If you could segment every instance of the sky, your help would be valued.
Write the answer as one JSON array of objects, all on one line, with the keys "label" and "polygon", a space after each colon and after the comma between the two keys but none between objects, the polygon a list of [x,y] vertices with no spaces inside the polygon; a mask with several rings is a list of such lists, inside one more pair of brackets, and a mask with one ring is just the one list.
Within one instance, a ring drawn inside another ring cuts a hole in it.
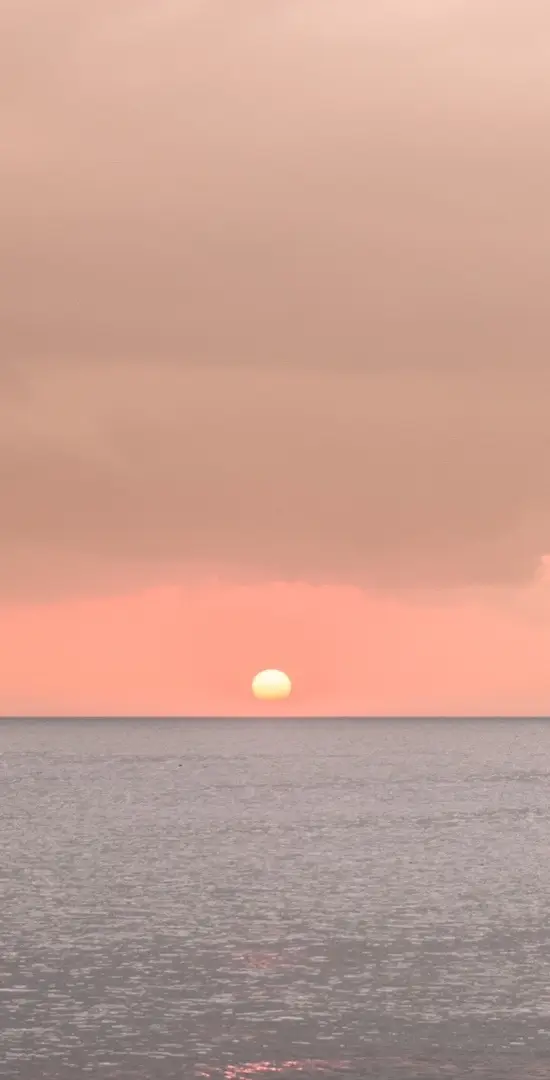
[{"label": "sky", "polygon": [[117,713],[247,714],[259,711],[250,694],[251,677],[261,667],[282,667],[293,678],[294,694],[282,711],[301,714],[550,712],[550,440],[549,434],[550,154],[550,14],[546,0],[305,0],[3,0],[0,10],[0,326],[0,713]]}]

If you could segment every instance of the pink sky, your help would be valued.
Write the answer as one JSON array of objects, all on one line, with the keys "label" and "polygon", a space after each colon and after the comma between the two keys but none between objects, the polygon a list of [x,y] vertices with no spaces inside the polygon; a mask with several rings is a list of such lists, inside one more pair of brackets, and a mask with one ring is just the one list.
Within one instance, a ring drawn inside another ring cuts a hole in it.
[{"label": "pink sky", "polygon": [[[550,586],[542,580],[531,588],[494,591],[491,596],[461,593],[448,597],[406,601],[346,586],[312,586],[304,584],[228,585],[221,582],[151,588],[128,596],[87,598],[40,605],[18,603],[0,614],[0,646],[3,658],[2,695],[5,710],[18,712],[111,714],[328,714],[547,713],[550,696]],[[265,664],[286,669],[294,679],[294,697],[286,705],[258,706],[250,697],[250,677]]]},{"label": "pink sky", "polygon": [[378,0],[232,0],[113,0],[88,4],[67,0],[5,0],[0,9],[0,232],[0,318],[4,338],[0,366],[0,712],[250,712],[250,679],[260,666],[283,666],[294,680],[293,713],[549,711],[550,602],[542,562],[550,547],[549,329],[550,9],[542,0]]}]

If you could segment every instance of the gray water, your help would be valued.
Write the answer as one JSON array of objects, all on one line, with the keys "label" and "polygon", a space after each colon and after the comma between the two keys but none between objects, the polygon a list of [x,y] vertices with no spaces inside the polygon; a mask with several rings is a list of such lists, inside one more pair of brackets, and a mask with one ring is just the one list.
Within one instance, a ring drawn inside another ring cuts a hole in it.
[{"label": "gray water", "polygon": [[0,722],[0,1076],[29,1079],[86,1076],[124,1080],[246,1080],[253,1077],[407,1077],[550,1077],[550,721],[45,721]]}]

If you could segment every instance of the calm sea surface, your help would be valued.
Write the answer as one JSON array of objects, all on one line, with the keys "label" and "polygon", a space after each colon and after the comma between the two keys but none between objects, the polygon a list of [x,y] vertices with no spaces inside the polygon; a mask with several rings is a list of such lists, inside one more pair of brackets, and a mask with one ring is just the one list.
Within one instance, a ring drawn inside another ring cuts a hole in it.
[{"label": "calm sea surface", "polygon": [[29,1080],[86,1076],[124,1080],[247,1080],[259,1077],[397,1078],[488,1077],[550,1077],[550,721],[67,721],[0,722],[0,1076]]}]

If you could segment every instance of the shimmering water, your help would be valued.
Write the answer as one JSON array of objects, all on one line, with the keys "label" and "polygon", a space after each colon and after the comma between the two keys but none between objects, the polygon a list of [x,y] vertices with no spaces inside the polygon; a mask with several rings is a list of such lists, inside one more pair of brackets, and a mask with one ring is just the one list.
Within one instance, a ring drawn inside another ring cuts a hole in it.
[{"label": "shimmering water", "polygon": [[387,1078],[550,1076],[550,722],[536,721],[21,721],[0,723],[0,1076],[30,1080],[84,1076],[122,1080],[245,1080],[257,1076]]}]

